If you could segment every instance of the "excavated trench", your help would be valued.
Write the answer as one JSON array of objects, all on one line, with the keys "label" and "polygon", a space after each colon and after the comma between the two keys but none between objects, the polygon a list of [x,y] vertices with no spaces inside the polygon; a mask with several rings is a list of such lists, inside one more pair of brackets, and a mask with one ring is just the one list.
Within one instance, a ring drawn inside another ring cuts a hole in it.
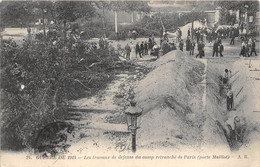
[{"label": "excavated trench", "polygon": [[[252,98],[247,91],[249,86],[251,82],[247,72],[245,71],[249,71],[246,66],[244,60],[233,58],[227,59],[208,59],[207,64],[208,64],[207,73],[207,98],[206,107],[207,117],[211,119],[211,124],[216,124],[216,132],[220,135],[220,139],[225,143],[227,143],[231,151],[236,151],[243,147],[251,142],[250,135],[253,133],[259,134],[259,123],[255,122],[256,121],[250,119],[251,112],[245,111],[245,107],[249,106],[248,102],[248,98]],[[221,77],[223,74],[225,69],[231,70],[231,77],[229,81],[233,95],[234,101],[233,108],[230,110],[227,109],[227,105],[226,94],[228,90],[226,85],[222,85]]]}]

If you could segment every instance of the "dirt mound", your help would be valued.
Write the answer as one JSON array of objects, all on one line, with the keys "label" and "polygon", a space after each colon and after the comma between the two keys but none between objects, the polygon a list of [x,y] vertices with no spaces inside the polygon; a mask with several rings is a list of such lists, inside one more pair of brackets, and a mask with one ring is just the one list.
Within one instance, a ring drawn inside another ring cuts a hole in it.
[{"label": "dirt mound", "polygon": [[143,114],[141,124],[141,128],[137,134],[139,147],[146,149],[168,147],[179,148],[188,146],[196,147],[200,145],[201,136],[200,129],[203,123],[203,116],[200,112],[204,111],[202,101],[204,86],[199,84],[203,79],[205,65],[201,62],[190,57],[179,51],[172,51],[162,57],[155,62],[151,63],[150,65],[153,69],[144,79],[139,82],[138,86],[135,90],[136,94],[135,100],[138,102],[138,106],[143,109]]}]

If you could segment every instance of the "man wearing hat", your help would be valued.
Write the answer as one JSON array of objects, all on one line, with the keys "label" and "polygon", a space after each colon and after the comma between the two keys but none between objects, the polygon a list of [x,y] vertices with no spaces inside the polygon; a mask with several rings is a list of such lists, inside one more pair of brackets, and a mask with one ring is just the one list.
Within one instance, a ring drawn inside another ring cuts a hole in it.
[{"label": "man wearing hat", "polygon": [[227,103],[227,110],[229,110],[229,111],[233,109],[233,93],[230,87],[229,86],[228,91],[226,95]]}]

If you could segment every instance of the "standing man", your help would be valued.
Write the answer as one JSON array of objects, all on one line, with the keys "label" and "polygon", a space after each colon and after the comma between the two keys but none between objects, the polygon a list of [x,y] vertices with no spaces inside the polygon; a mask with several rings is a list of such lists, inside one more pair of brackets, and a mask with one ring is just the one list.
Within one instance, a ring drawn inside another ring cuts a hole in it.
[{"label": "standing man", "polygon": [[189,38],[187,36],[186,45],[186,51],[190,51],[191,42]]},{"label": "standing man", "polygon": [[136,59],[138,56],[139,53],[140,55],[139,51],[140,53],[140,49],[138,41],[135,48],[136,54]]},{"label": "standing man", "polygon": [[213,45],[213,54],[212,56],[213,58],[216,52],[216,57],[218,57],[218,50],[219,44],[216,39]]},{"label": "standing man", "polygon": [[144,42],[142,40],[142,43],[140,45],[140,52],[139,53],[141,59],[144,54]]},{"label": "standing man", "polygon": [[255,40],[256,42],[255,38],[253,41],[252,39],[251,50],[250,55],[251,57],[253,52],[254,53],[256,57],[257,55],[255,47]]},{"label": "standing man", "polygon": [[235,34],[235,30],[232,28],[230,36],[231,36],[231,38],[230,45],[234,45]]},{"label": "standing man", "polygon": [[151,51],[153,47],[153,41],[151,35],[148,40],[149,51],[150,50]]},{"label": "standing man", "polygon": [[137,36],[137,32],[134,30],[133,29],[132,35],[134,40],[135,40]]},{"label": "standing man", "polygon": [[190,29],[188,29],[188,33],[187,33],[189,37],[190,35]]},{"label": "standing man", "polygon": [[148,55],[148,44],[145,40],[144,47],[144,54],[147,55]]},{"label": "standing man", "polygon": [[228,69],[225,69],[223,76],[223,84],[228,84],[228,82],[230,78],[230,73]]},{"label": "standing man", "polygon": [[129,29],[128,35],[129,41],[132,37],[132,33]]},{"label": "standing man", "polygon": [[182,39],[179,44],[179,47],[182,52],[183,50],[183,48],[184,44]]},{"label": "standing man", "polygon": [[154,52],[154,56],[158,56],[156,57],[159,58],[159,53],[160,47],[155,43],[153,47]]},{"label": "standing man", "polygon": [[200,42],[199,40],[198,49],[199,53],[196,55],[196,59],[199,55],[200,58],[204,57],[204,45],[201,40]]},{"label": "standing man", "polygon": [[125,47],[126,55],[126,59],[129,60],[130,60],[130,55],[131,49],[129,45],[128,46],[128,42],[127,45]]},{"label": "standing man", "polygon": [[168,50],[167,45],[167,41],[165,40],[161,43],[161,47],[163,51],[163,55],[164,55],[168,52],[167,48]]},{"label": "standing man", "polygon": [[224,47],[222,43],[220,43],[219,49],[220,57],[224,57],[223,56],[222,52],[224,51]]},{"label": "standing man", "polygon": [[195,43],[193,40],[190,44],[190,55],[194,55]]},{"label": "standing man", "polygon": [[227,110],[229,110],[229,111],[233,109],[233,93],[230,87],[229,87],[228,91],[226,95],[227,105]]}]

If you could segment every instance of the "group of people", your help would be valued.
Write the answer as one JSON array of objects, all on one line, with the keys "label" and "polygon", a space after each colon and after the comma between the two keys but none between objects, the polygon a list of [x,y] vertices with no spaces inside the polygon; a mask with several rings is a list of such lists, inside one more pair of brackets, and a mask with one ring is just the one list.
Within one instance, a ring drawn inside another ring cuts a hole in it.
[{"label": "group of people", "polygon": [[221,41],[221,38],[217,38],[219,39],[216,39],[213,45],[213,53],[212,57],[214,57],[216,53],[216,57],[218,57],[218,52],[220,55],[220,57],[224,57],[223,56],[222,52],[224,51],[224,47]]},{"label": "group of people", "polygon": [[128,39],[130,40],[131,39],[136,40],[137,36],[137,34],[136,30],[131,30],[133,31],[129,30],[128,35]]},{"label": "group of people", "polygon": [[231,89],[231,84],[230,86],[229,81],[231,77],[231,70],[226,69],[225,68],[224,73],[222,77],[223,86],[227,88],[226,98],[227,110],[229,110],[229,111],[233,109],[233,104],[234,100],[233,97],[233,93]]},{"label": "group of people", "polygon": [[147,41],[137,42],[135,45],[131,40],[130,45],[128,42],[124,48],[125,50],[126,59],[129,60],[134,58],[138,59],[139,58],[143,58],[143,56],[150,54],[148,53],[155,55],[153,56],[158,56],[160,48],[157,44],[154,39],[154,35],[153,35],[149,37]]},{"label": "group of people", "polygon": [[[185,43],[182,38],[182,32],[180,28],[177,29],[176,34],[176,40],[169,41],[168,36],[167,30],[161,34],[160,45],[156,43],[154,39],[154,35],[150,36],[147,41],[138,42],[135,44],[131,43],[126,45],[125,48],[126,58],[130,60],[130,57],[141,58],[145,55],[152,54],[150,55],[159,56],[159,50],[162,50],[162,56],[170,51],[175,50],[179,47],[179,50],[184,51],[184,45],[187,52],[188,50],[190,55],[194,55],[195,45],[199,53],[194,57],[199,58],[205,57],[205,51],[204,51],[206,40],[210,43],[214,41],[213,46],[213,50],[212,57],[218,56],[223,57],[224,47],[222,43],[222,39],[230,38],[230,45],[235,45],[235,39],[239,34],[239,27],[230,26],[226,27],[220,27],[215,27],[211,28],[205,27],[200,27],[188,30],[187,37]],[[256,56],[255,41],[256,40],[250,39],[248,40],[244,40],[241,47],[241,51],[240,55],[245,56],[252,56],[254,53]],[[135,40],[138,33],[134,30],[128,32],[128,38]]]},{"label": "group of people", "polygon": [[240,56],[247,57],[249,57],[253,55],[253,52],[256,57],[257,55],[256,50],[255,46],[256,48],[256,40],[252,38],[250,38],[247,40],[248,39],[243,40],[241,47]]}]

